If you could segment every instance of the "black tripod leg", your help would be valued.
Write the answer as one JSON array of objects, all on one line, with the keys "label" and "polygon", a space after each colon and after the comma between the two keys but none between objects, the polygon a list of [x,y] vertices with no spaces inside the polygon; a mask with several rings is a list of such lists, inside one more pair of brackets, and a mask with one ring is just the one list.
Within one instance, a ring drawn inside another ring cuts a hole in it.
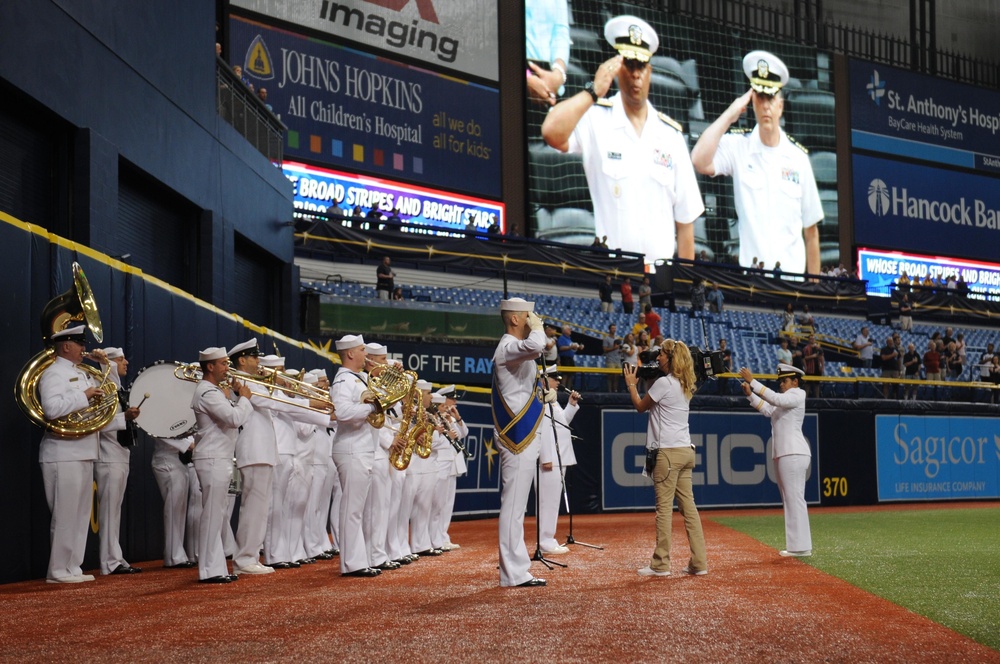
[{"label": "black tripod leg", "polygon": [[553,569],[553,564],[564,568],[568,565],[545,558],[540,547],[540,460],[536,460],[536,480],[535,484],[536,504],[536,550],[531,560],[542,562],[549,570]]},{"label": "black tripod leg", "polygon": [[[565,545],[577,545],[604,551],[604,547],[577,541],[573,536],[573,513],[571,509],[569,509],[567,503],[567,510],[569,514],[569,532]],[[567,494],[568,492],[568,483],[567,485]]]}]

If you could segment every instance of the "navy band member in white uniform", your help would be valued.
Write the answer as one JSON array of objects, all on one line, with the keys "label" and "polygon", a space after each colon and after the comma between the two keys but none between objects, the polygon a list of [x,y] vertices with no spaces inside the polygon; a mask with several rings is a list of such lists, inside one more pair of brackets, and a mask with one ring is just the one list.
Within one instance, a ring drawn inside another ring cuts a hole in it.
[{"label": "navy band member in white uniform", "polygon": [[[369,566],[383,570],[393,570],[399,568],[401,564],[389,559],[386,545],[390,514],[395,518],[396,511],[391,509],[389,502],[391,493],[390,466],[388,452],[399,426],[399,419],[396,414],[401,406],[395,405],[386,412],[385,426],[375,431],[377,442],[374,448],[372,482],[364,510],[363,527],[369,558]],[[388,363],[388,348],[380,343],[366,343],[366,363],[370,374],[384,368]]]},{"label": "navy band member in white uniform", "polygon": [[[739,222],[740,266],[751,267],[755,256],[770,270],[778,261],[785,272],[818,274],[820,269],[819,223],[824,217],[814,176],[806,150],[790,139],[779,126],[784,104],[782,89],[789,77],[788,69],[780,59],[765,51],[754,51],[744,56],[743,70],[750,81],[751,89],[733,102],[723,114],[705,130],[692,151],[692,159],[698,172],[709,176],[728,175],[733,177],[734,201]],[[751,103],[757,120],[757,127],[750,133],[740,130],[726,133]]]},{"label": "navy band member in white uniform", "polygon": [[[312,437],[312,452],[309,462],[312,478],[308,499],[304,528],[303,543],[306,556],[313,559],[328,560],[333,558],[327,527],[331,499],[334,483],[340,481],[335,476],[335,469],[332,458],[332,425],[335,423],[331,422],[324,427],[317,426]],[[329,395],[329,382],[325,369],[314,369],[306,374],[305,381]]]},{"label": "navy band member in white uniform", "polygon": [[228,583],[238,577],[229,575],[223,543],[223,530],[227,525],[228,500],[238,429],[249,421],[253,412],[250,389],[245,384],[238,384],[233,388],[237,395],[235,403],[231,400],[231,389],[219,385],[226,379],[230,364],[225,348],[210,347],[200,352],[199,357],[203,377],[196,387],[191,406],[195,413],[197,428],[195,448],[192,455],[202,493],[202,512],[199,527],[198,553],[199,583]]},{"label": "navy band member in white uniform", "polygon": [[739,373],[744,382],[742,387],[751,405],[772,420],[772,456],[777,483],[782,497],[784,510],[786,549],[779,552],[783,556],[803,557],[811,555],[812,549],[811,533],[805,496],[805,485],[810,473],[811,457],[810,447],[802,432],[802,426],[805,414],[806,394],[799,384],[803,371],[787,364],[778,364],[779,392],[775,392],[754,379],[750,370],[743,366]]},{"label": "navy band member in white uniform", "polygon": [[[658,48],[659,40],[653,28],[637,17],[625,15],[612,18],[605,26],[605,37],[619,54],[604,62],[583,91],[567,98],[552,108],[543,123],[542,135],[549,145],[563,152],[581,153],[595,212],[596,236],[607,236],[607,246],[645,254],[647,262],[676,255],[685,259],[694,259],[694,234],[692,222],[705,211],[681,125],[662,113],[658,113],[648,100],[652,69],[649,59]],[[620,93],[609,99],[604,99],[616,77]]]},{"label": "navy band member in white uniform", "polygon": [[[92,575],[82,573],[92,502],[93,464],[98,457],[99,433],[70,438],[62,436],[47,428],[41,439],[39,458],[47,502],[52,514],[50,526],[50,555],[46,579],[50,583],[77,583],[95,580]],[[50,341],[56,356],[54,361],[40,376],[37,393],[46,419],[55,420],[88,407],[90,399],[100,395],[101,391],[91,377],[77,366],[82,362],[86,349],[85,327],[81,325],[54,333]]]},{"label": "navy band member in white uniform", "polygon": [[493,438],[499,449],[501,465],[501,504],[499,522],[500,586],[544,586],[546,580],[532,577],[529,570],[531,561],[525,544],[523,522],[528,496],[534,477],[538,451],[536,436],[543,414],[541,387],[536,361],[546,344],[541,320],[533,311],[534,303],[518,298],[501,300],[500,311],[505,330],[493,357],[494,369],[491,403],[494,425]]},{"label": "navy band member in white uniform", "polygon": [[[139,411],[135,408],[129,408],[119,412],[111,423],[100,432],[100,444],[99,457],[94,466],[98,492],[99,555],[102,574],[131,574],[142,572],[140,568],[130,566],[124,559],[120,543],[121,510],[129,474],[130,450],[135,441],[134,430],[128,423],[134,421]],[[93,353],[100,363],[103,371],[111,364],[108,376],[121,392],[121,378],[127,374],[128,363],[121,348],[111,347]]]},{"label": "navy band member in white uniform", "polygon": [[337,429],[333,444],[333,453],[343,493],[340,511],[340,571],[344,576],[377,577],[382,571],[369,567],[368,552],[363,531],[363,514],[371,483],[374,463],[375,431],[366,418],[376,410],[373,404],[362,402],[362,396],[367,388],[367,376],[364,372],[366,354],[365,343],[361,335],[346,335],[336,342],[336,348],[341,357],[342,365],[335,377],[331,387],[331,395],[337,415]]},{"label": "navy band member in white uniform", "polygon": [[579,392],[571,391],[565,409],[557,401],[557,391],[560,380],[556,364],[545,368],[545,415],[539,429],[540,439],[539,512],[540,546],[544,555],[564,554],[569,552],[569,548],[559,544],[555,537],[560,506],[563,502],[565,470],[567,466],[576,465],[577,461],[573,447],[570,423],[579,409]]},{"label": "navy band member in white uniform", "polygon": [[[448,532],[451,522],[457,488],[457,478],[467,473],[468,469],[464,452],[455,451],[447,481],[440,486],[441,493],[436,495],[436,501],[440,506],[440,510],[437,514],[436,531],[439,535],[439,540],[434,542],[434,547],[444,551],[460,550],[460,544],[452,542]],[[439,412],[445,424],[447,436],[461,442],[468,436],[469,430],[458,411],[454,385],[448,385],[438,390],[437,394],[444,396],[445,401]]]},{"label": "navy band member in white uniform", "polygon": [[163,568],[188,568],[196,566],[196,547],[186,548],[189,493],[190,489],[189,470],[186,464],[180,459],[180,453],[190,453],[194,443],[193,437],[190,436],[178,439],[154,438],[154,449],[151,461],[151,467],[163,501],[164,548],[163,555]]},{"label": "navy band member in white uniform", "polygon": [[[442,555],[443,551],[432,546],[431,529],[431,516],[433,504],[435,482],[437,477],[437,453],[441,446],[439,430],[433,429],[430,440],[424,439],[421,444],[431,446],[431,454],[425,459],[414,453],[407,469],[404,497],[404,501],[410,500],[409,518],[410,530],[410,550],[420,557],[430,557]],[[432,384],[424,380],[418,380],[415,387],[421,391],[422,405],[429,421],[429,411],[432,405]]]}]

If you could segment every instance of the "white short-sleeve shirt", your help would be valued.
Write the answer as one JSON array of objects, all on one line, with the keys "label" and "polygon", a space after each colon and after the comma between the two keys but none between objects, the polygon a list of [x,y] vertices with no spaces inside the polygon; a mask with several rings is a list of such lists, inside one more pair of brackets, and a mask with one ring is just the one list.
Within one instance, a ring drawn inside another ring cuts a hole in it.
[{"label": "white short-sleeve shirt", "polygon": [[657,379],[649,388],[647,393],[656,404],[648,412],[647,448],[678,448],[691,446],[691,441],[688,421],[689,411],[689,400],[685,398],[684,392],[678,379],[673,374]]}]

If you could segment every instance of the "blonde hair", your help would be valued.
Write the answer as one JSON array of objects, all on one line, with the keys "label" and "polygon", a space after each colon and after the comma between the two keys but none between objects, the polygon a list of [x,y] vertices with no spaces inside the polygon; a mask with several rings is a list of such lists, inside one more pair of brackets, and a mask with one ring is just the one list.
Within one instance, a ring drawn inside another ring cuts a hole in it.
[{"label": "blonde hair", "polygon": [[690,401],[696,388],[696,381],[693,366],[693,361],[689,348],[682,342],[667,338],[661,345],[661,349],[668,354],[671,360],[671,373],[677,378],[683,390],[686,399]]}]

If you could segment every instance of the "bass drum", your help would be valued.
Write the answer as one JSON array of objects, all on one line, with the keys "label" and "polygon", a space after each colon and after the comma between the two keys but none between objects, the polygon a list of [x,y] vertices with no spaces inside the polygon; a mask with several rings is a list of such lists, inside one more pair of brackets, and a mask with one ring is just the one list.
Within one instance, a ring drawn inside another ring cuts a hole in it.
[{"label": "bass drum", "polygon": [[196,427],[196,419],[191,404],[197,385],[193,382],[177,378],[174,373],[177,362],[160,361],[140,371],[131,385],[129,393],[129,407],[138,406],[147,394],[149,395],[140,408],[140,414],[136,421],[137,425],[150,435],[159,438],[181,438],[192,434]]}]

